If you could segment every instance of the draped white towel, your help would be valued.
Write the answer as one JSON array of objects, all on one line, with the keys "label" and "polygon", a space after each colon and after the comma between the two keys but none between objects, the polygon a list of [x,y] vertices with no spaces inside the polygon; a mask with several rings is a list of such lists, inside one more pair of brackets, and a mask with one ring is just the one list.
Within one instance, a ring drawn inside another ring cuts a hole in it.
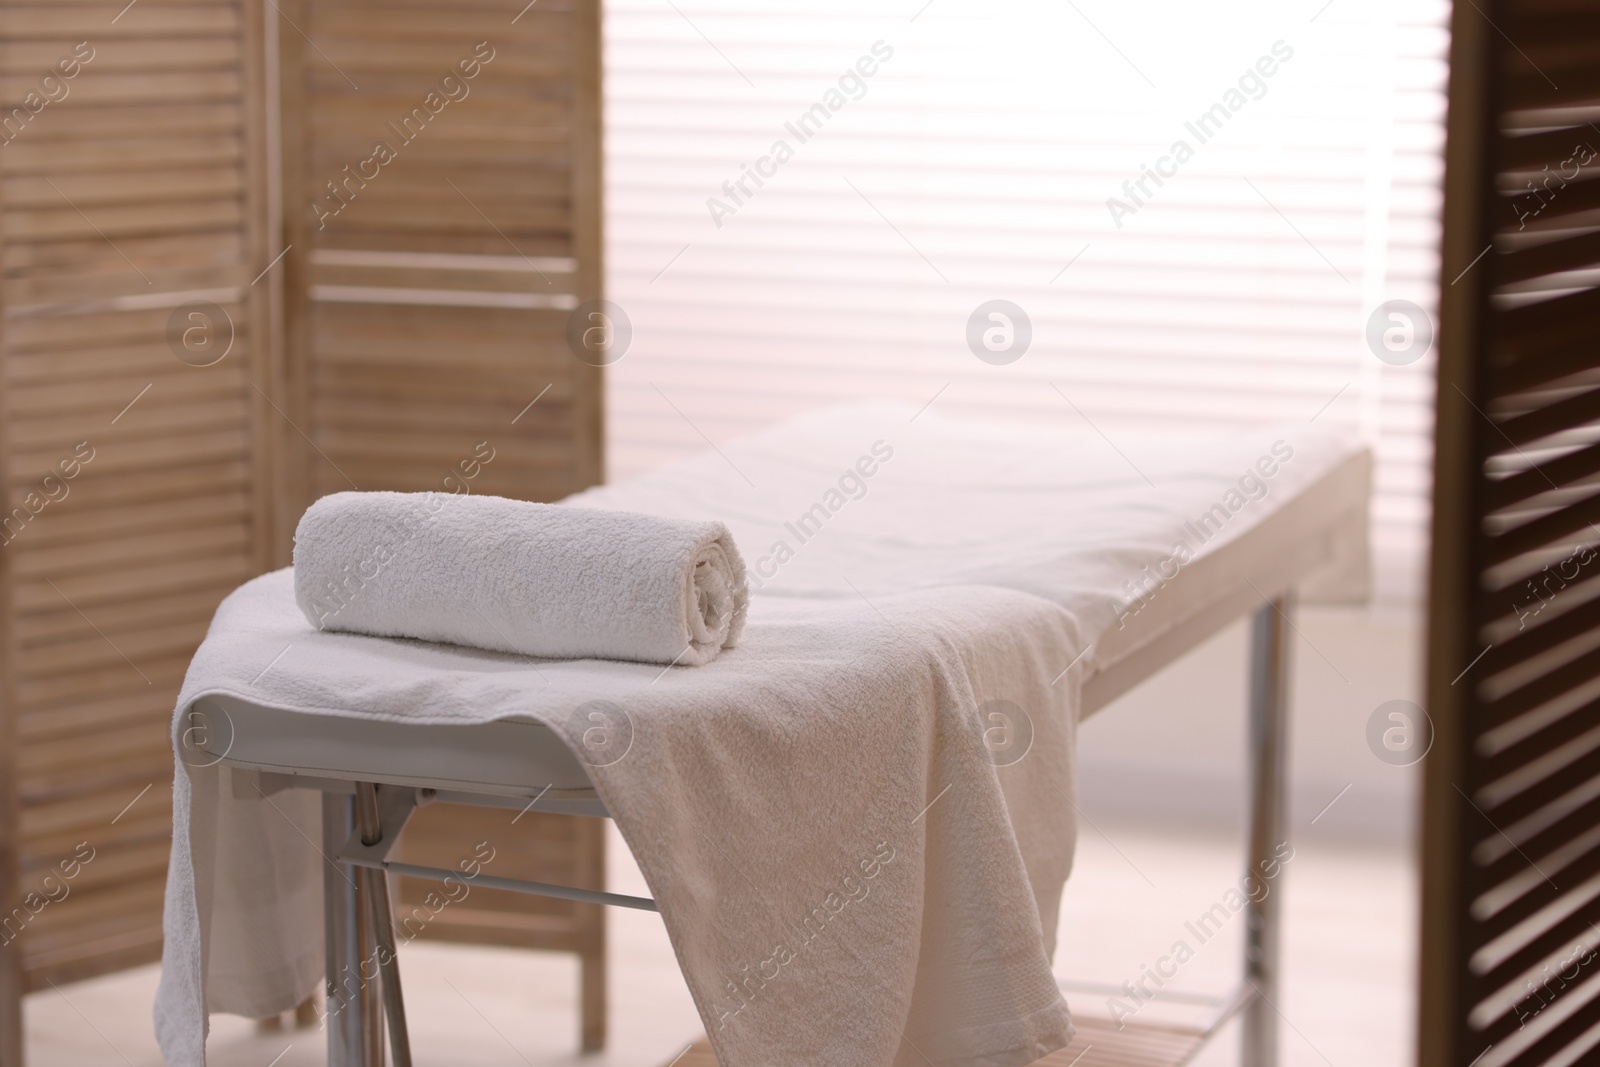
[{"label": "draped white towel", "polygon": [[634,512],[547,505],[496,497],[432,493],[342,492],[321,498],[305,511],[295,534],[295,598],[309,621],[320,629],[386,637],[403,637],[548,658],[596,658],[699,666],[738,642],[750,602],[745,567],[728,529],[721,522],[672,519]]},{"label": "draped white towel", "polygon": [[[305,714],[440,726],[529,717],[559,732],[581,760],[586,704],[613,702],[629,724],[627,756],[586,770],[648,882],[719,1063],[732,1067],[1017,1067],[1066,1046],[1072,1026],[1049,962],[1076,837],[1075,743],[1082,685],[1116,635],[1128,593],[1187,543],[1198,558],[1223,550],[1276,512],[1296,512],[1359,447],[1314,424],[1252,430],[1220,441],[1153,437],[1123,451],[1086,426],[1059,431],[958,422],[902,404],[818,412],[626,483],[589,490],[562,506],[724,519],[749,552],[758,586],[739,651],[697,670],[672,671],[604,660],[525,663],[454,647],[371,640],[315,630],[302,619],[287,571],[257,577],[225,599],[192,662],[176,707],[172,741],[181,754],[195,705],[213,695]],[[170,1067],[203,1067],[208,1012],[268,1016],[297,1004],[323,981],[320,800],[308,789],[263,796],[240,767],[180,758],[175,778],[162,979],[153,1019]],[[1191,567],[1148,598],[1171,626],[1233,596],[1232,586]],[[1241,480],[1279,438],[1294,449],[1256,501]],[[1277,537],[1252,542],[1287,573],[1305,546]],[[1232,516],[1197,538],[1195,520],[1220,508]]]}]

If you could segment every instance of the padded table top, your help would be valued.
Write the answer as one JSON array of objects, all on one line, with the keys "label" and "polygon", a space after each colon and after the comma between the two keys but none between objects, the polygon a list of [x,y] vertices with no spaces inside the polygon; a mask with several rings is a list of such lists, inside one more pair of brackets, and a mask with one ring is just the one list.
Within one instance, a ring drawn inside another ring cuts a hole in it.
[{"label": "padded table top", "polygon": [[[999,585],[1053,600],[1080,618],[1086,637],[1083,714],[1090,714],[1232,620],[1292,588],[1348,601],[1365,597],[1370,456],[1362,446],[1310,426],[1272,427],[1221,437],[1165,437],[1113,444],[1091,428],[1059,430],[963,423],[896,405],[858,405],[809,415],[636,479],[575,495],[572,503],[726,521],[752,572],[751,626],[759,626],[763,602],[779,597],[875,599],[933,585]],[[264,771],[524,797],[551,792],[578,800],[593,794],[584,767],[555,732],[537,721],[515,717],[471,725],[424,725],[305,714],[255,705],[234,696],[210,695],[195,706],[227,727],[204,731],[197,756]]]}]

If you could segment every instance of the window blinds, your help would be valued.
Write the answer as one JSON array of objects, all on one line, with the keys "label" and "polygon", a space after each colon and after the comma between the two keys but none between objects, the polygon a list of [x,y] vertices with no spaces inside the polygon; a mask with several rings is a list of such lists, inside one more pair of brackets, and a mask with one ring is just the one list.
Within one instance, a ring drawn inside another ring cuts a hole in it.
[{"label": "window blinds", "polygon": [[[1379,596],[1406,603],[1418,597],[1429,479],[1433,356],[1427,347],[1437,286],[1437,221],[1448,5],[1438,1],[1114,5],[1104,0],[794,4],[620,0],[607,6],[606,34],[608,294],[630,317],[633,344],[608,373],[610,476],[626,476],[821,403],[887,394],[954,415],[1097,426],[1115,442],[1161,427],[1200,429],[1314,419],[1359,430],[1379,451],[1374,528]],[[980,358],[987,328],[1032,333],[1021,358]],[[969,345],[969,318],[996,299],[1021,309],[1008,326],[983,314]]]}]

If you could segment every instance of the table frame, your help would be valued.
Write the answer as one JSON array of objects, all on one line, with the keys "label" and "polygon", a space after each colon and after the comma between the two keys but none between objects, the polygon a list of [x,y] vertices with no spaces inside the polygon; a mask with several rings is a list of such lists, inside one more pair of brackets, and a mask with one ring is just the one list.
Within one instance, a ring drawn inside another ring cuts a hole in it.
[{"label": "table frame", "polygon": [[[443,880],[461,872],[391,861],[387,854],[414,808],[435,800],[489,807],[547,811],[579,817],[609,817],[598,800],[536,798],[531,804],[524,796],[434,790],[407,785],[262,771],[263,789],[312,788],[323,793],[323,853],[330,859],[324,875],[328,1067],[384,1067],[386,1035],[393,1067],[412,1067],[387,882],[388,874]],[[1291,594],[1284,591],[1255,610],[1250,625],[1248,766],[1250,802],[1246,870],[1255,875],[1274,859],[1286,829],[1288,673]],[[1167,1054],[1164,1063],[1183,1064],[1235,1015],[1241,1016],[1241,1067],[1278,1067],[1281,924],[1280,893],[1247,902],[1243,976],[1237,988],[1220,998],[1177,997],[1203,1004],[1203,1015],[1179,1029],[1193,1037],[1183,1052]],[[655,901],[646,898],[478,874],[473,883],[528,894],[656,911]],[[1065,981],[1063,989],[1120,993],[1102,986]],[[1170,1048],[1173,1025],[1160,1025]]]}]

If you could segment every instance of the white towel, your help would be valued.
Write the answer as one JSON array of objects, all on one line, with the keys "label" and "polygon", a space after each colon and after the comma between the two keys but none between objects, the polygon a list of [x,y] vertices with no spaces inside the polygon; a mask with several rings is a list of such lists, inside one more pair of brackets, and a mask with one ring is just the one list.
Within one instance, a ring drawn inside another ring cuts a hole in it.
[{"label": "white towel", "polygon": [[[176,721],[206,695],[229,694],[269,707],[397,722],[450,725],[529,716],[561,732],[580,760],[593,756],[582,735],[597,700],[613,715],[625,751],[586,766],[642,869],[721,1065],[752,1067],[1017,1067],[1065,1045],[1072,1028],[1048,961],[1074,841],[1072,762],[1076,678],[1082,665],[1050,684],[1083,641],[1070,614],[1034,596],[996,588],[930,589],[872,599],[756,597],[741,650],[695,669],[596,660],[534,661],[446,646],[316,631],[300,616],[287,569],[250,581],[224,601],[186,677]],[[169,1067],[201,1067],[207,1011],[259,1016],[283,1010],[316,989],[322,965],[318,799],[299,789],[262,797],[248,773],[178,761],[157,1032]],[[994,751],[997,710],[1013,707],[1016,747]]]},{"label": "white towel", "polygon": [[738,643],[749,600],[744,564],[726,527],[721,522],[668,519],[633,512],[552,506],[489,496],[455,496],[435,493],[343,492],[321,498],[306,511],[297,528],[294,553],[296,600],[309,621],[320,629],[386,637],[403,637],[555,659],[597,658],[698,666]]},{"label": "white towel", "polygon": [[[225,600],[192,663],[174,717],[177,742],[193,702],[215,693],[305,713],[437,725],[530,716],[561,732],[580,759],[586,706],[604,700],[620,714],[628,744],[615,762],[590,763],[590,774],[655,896],[719,1062],[730,1067],[1014,1067],[1064,1046],[1071,1028],[1048,963],[1075,838],[1074,738],[1080,686],[1117,621],[1124,581],[1170,553],[1191,519],[1226,497],[1280,433],[1266,428],[1222,443],[1145,441],[1126,456],[1088,428],[1065,432],[960,424],[908,406],[822,412],[638,479],[585,493],[574,504],[725,518],[763,580],[739,653],[690,671],[594,660],[548,663],[312,630],[299,615],[288,571],[256,578]],[[178,762],[157,1033],[171,1067],[201,1067],[207,1010],[259,1016],[285,1009],[315,989],[321,972],[320,881],[315,796],[298,791],[256,796],[245,772]],[[1281,431],[1295,449],[1261,501],[1243,502],[1205,553],[1294,501],[1352,451],[1336,435],[1305,425]],[[1163,609],[1185,595],[1181,581],[1156,596]]]}]

